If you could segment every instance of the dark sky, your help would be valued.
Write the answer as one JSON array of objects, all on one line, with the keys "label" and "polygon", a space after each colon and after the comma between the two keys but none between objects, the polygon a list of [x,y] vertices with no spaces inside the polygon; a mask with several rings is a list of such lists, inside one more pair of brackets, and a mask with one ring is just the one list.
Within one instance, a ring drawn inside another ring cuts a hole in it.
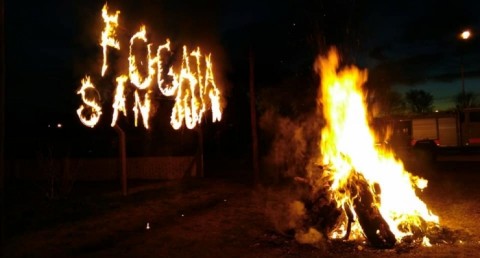
[{"label": "dark sky", "polygon": [[[280,1],[276,4],[269,1],[238,0],[228,1],[165,1],[142,0],[138,1],[110,1],[108,5],[121,10],[121,34],[130,37],[143,22],[149,30],[152,43],[159,44],[168,37],[178,44],[185,44],[192,47],[198,45],[211,52],[218,61],[219,79],[230,87],[230,94],[244,94],[231,89],[240,83],[231,80],[246,81],[248,74],[241,72],[248,57],[248,45],[254,44],[257,60],[257,75],[259,80],[278,79],[279,75],[311,68],[311,63],[317,52],[325,52],[330,45],[337,45],[345,55],[345,59],[369,70],[369,78],[373,84],[390,86],[403,92],[414,87],[427,90],[436,96],[435,106],[441,107],[450,105],[451,96],[460,91],[460,61],[462,55],[465,68],[465,87],[467,91],[480,92],[480,60],[479,37],[475,34],[480,32],[479,1],[419,1],[415,0],[393,1],[358,1],[352,0],[330,1]],[[12,0],[5,0],[6,60],[6,91],[7,119],[21,121],[27,117],[47,119],[59,116],[75,116],[75,110],[81,101],[75,93],[84,74],[91,73],[101,58],[98,38],[101,28],[100,12],[104,1],[43,1],[30,4]],[[461,42],[457,35],[465,28],[470,28],[475,35],[467,42]]]},{"label": "dark sky", "polygon": [[[365,39],[367,48],[369,52],[368,67],[372,68],[370,73],[375,73],[376,82],[393,84],[399,91],[404,92],[412,87],[423,89],[434,94],[436,108],[452,106],[451,96],[461,91],[460,71],[462,56],[465,72],[465,90],[480,94],[480,43],[478,35],[480,26],[480,17],[477,12],[480,7],[480,2],[474,1],[403,1],[393,4],[389,1],[376,1],[371,7],[372,15],[366,16],[366,27],[373,29],[369,32],[371,36]],[[474,37],[467,41],[459,40],[459,33],[465,29],[471,29]]]}]

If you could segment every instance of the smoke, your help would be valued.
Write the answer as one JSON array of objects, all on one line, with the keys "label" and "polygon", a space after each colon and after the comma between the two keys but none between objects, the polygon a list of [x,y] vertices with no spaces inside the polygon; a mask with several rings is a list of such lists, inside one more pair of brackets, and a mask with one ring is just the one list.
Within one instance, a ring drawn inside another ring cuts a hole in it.
[{"label": "smoke", "polygon": [[265,154],[262,158],[262,165],[267,178],[265,179],[270,183],[280,182],[284,179],[291,179],[297,176],[306,177],[306,169],[310,161],[310,157],[314,157],[318,150],[317,142],[320,135],[320,124],[321,120],[315,114],[309,113],[300,116],[294,119],[285,116],[281,116],[277,110],[273,108],[268,108],[261,116],[259,120],[259,124],[266,142],[263,147],[267,149],[263,150]]},{"label": "smoke", "polygon": [[300,243],[305,244],[318,245],[322,243],[323,238],[322,234],[315,229],[310,227],[308,230],[309,231],[297,231],[295,235],[295,239]]},{"label": "smoke", "polygon": [[288,237],[295,238],[296,241],[303,244],[308,244],[319,248],[323,248],[327,238],[318,230],[312,227],[307,226],[309,218],[307,208],[302,200],[301,202],[302,197],[309,194],[308,189],[293,185],[289,187],[273,187],[266,191],[262,197],[266,199],[265,213],[272,223],[276,231]]},{"label": "smoke", "polygon": [[[321,248],[325,243],[326,237],[318,230],[308,226],[309,222],[307,202],[312,196],[312,189],[307,182],[311,174],[310,170],[314,169],[316,160],[319,156],[319,146],[321,131],[324,121],[314,104],[308,105],[310,111],[300,108],[296,109],[299,105],[293,103],[292,99],[297,99],[290,94],[290,103],[279,103],[274,97],[279,95],[266,91],[259,94],[261,110],[259,121],[263,141],[262,145],[262,171],[264,176],[263,180],[267,186],[266,203],[266,214],[271,220],[276,230],[281,233],[294,238],[300,243],[312,245]],[[315,94],[299,94],[305,99],[297,98],[304,103],[316,103]]]}]

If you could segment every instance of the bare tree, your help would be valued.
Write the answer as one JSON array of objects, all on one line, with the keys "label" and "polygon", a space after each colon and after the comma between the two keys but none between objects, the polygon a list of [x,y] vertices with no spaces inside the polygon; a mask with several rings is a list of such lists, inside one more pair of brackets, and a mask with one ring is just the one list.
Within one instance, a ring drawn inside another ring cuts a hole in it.
[{"label": "bare tree", "polygon": [[473,92],[465,92],[464,94],[461,92],[455,95],[453,100],[456,105],[456,107],[461,107],[465,108],[472,107],[477,107],[479,104],[477,99],[477,95]]},{"label": "bare tree", "polygon": [[413,89],[405,93],[405,99],[406,103],[410,110],[414,113],[427,113],[432,111],[433,109],[433,99],[434,101],[433,95],[423,90],[419,90]]},{"label": "bare tree", "polygon": [[380,115],[396,115],[405,113],[406,109],[406,103],[401,93],[389,89],[385,91],[384,90],[381,94],[383,95],[378,94],[376,95],[381,95],[380,96],[374,99],[376,103],[377,108]]}]

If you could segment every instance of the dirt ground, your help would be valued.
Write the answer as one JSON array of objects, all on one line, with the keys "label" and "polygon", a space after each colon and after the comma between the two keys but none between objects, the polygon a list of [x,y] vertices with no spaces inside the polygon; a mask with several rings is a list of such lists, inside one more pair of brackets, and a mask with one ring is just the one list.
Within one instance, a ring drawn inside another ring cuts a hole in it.
[{"label": "dirt ground", "polygon": [[271,218],[284,212],[277,204],[283,197],[284,191],[279,187],[253,187],[245,180],[223,178],[204,178],[162,182],[131,182],[128,197],[121,196],[119,183],[77,183],[68,197],[51,200],[34,190],[37,185],[30,183],[17,183],[17,190],[9,193],[6,214],[7,223],[5,257],[382,257],[386,256],[405,257],[478,257],[480,253],[480,230],[478,224],[480,217],[480,161],[439,161],[432,165],[416,165],[412,168],[429,180],[429,187],[420,196],[440,219],[441,226],[450,236],[430,247],[400,244],[391,249],[383,250],[374,249],[361,242],[324,241],[315,245],[298,244],[293,237],[280,233]]}]

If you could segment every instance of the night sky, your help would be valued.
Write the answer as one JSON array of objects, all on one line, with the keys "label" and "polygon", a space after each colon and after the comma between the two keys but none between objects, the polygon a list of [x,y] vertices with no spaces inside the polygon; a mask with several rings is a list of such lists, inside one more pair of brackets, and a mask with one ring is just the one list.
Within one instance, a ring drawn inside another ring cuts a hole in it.
[{"label": "night sky", "polygon": [[[177,44],[192,47],[199,45],[214,56],[217,80],[223,86],[227,104],[224,114],[226,126],[237,123],[248,124],[248,57],[250,48],[254,50],[257,87],[270,87],[288,77],[309,77],[317,54],[325,53],[332,44],[339,48],[345,60],[369,71],[369,82],[377,87],[390,87],[401,92],[414,88],[423,89],[433,94],[435,107],[440,109],[453,107],[452,96],[461,91],[460,68],[462,55],[465,69],[465,90],[480,94],[480,37],[475,35],[480,33],[480,3],[476,1],[391,1],[356,1],[352,0],[332,1],[283,1],[273,4],[268,1],[169,1],[142,0],[138,1],[109,1],[110,10],[119,9],[123,45],[142,23],[148,26],[150,41],[156,45],[164,42],[167,37]],[[79,124],[75,111],[81,102],[80,96],[75,94],[83,75],[96,72],[101,61],[101,50],[98,42],[102,24],[100,14],[104,1],[43,1],[26,5],[22,2],[5,0],[6,60],[6,105],[7,134],[17,131],[20,126],[41,127],[57,122]],[[462,42],[457,36],[465,28],[471,29],[474,36],[467,42]],[[119,54],[112,69],[121,69],[123,57]],[[106,85],[102,94],[108,97],[111,92]],[[108,125],[108,118],[103,117],[103,124]]]},{"label": "night sky", "polygon": [[[477,12],[480,6],[479,1],[407,1],[403,1],[399,4],[395,5],[385,1],[375,1],[371,6],[372,13],[366,19],[367,28],[371,28],[370,36],[366,44],[369,55],[366,63],[372,73],[377,72],[377,77],[382,77],[380,81],[391,84],[402,93],[414,87],[422,89],[433,94],[435,98],[435,106],[440,109],[454,106],[451,100],[452,95],[459,93],[461,89],[460,71],[462,55],[463,59],[465,78],[465,90],[480,94],[480,64],[479,37],[480,19]],[[474,36],[467,41],[459,40],[459,34],[465,29],[471,29]]]}]

